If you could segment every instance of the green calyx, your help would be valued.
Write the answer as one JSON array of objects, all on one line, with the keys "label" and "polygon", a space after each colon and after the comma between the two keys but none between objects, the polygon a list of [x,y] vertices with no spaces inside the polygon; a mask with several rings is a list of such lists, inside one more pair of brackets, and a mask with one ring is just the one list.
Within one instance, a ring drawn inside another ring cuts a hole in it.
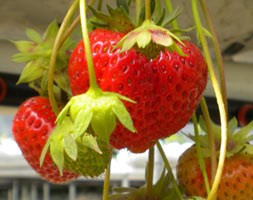
[{"label": "green calyx", "polygon": [[[25,40],[17,41],[13,41],[14,44],[19,51],[19,53],[12,55],[12,61],[20,63],[27,63],[23,70],[17,84],[23,83],[27,83],[42,95],[47,94],[47,77],[50,59],[53,47],[59,28],[58,24],[55,19],[54,21],[50,23],[43,35],[32,29],[27,29],[26,33],[30,41],[23,41]],[[73,48],[75,44],[74,40],[67,38],[62,45],[57,55],[56,63],[55,78],[55,82],[57,83],[58,87],[64,90],[70,95],[69,87],[65,87],[68,85],[68,80],[66,75],[66,69],[68,64],[69,52]]]},{"label": "green calyx", "polygon": [[[115,48],[122,47],[121,52],[126,51],[134,47],[135,47],[149,58],[153,58],[157,56],[160,52],[162,50],[166,48],[170,50],[171,51],[177,51],[179,54],[184,55],[182,51],[175,42],[181,43],[183,46],[183,43],[178,37],[168,30],[167,29],[157,25],[151,20],[145,20],[141,26],[133,30],[124,36],[118,43]],[[154,49],[154,51],[150,51],[150,49]]]},{"label": "green calyx", "polygon": [[[238,123],[236,119],[237,118],[233,118],[229,121],[228,126],[228,130],[227,134],[228,138],[227,147],[227,157],[233,156],[234,154],[239,153],[245,153],[252,154],[253,156],[253,147],[250,143],[250,142],[253,138],[253,137],[250,133],[253,129],[253,121],[248,124],[244,127],[240,128],[238,128]],[[206,134],[200,136],[200,144],[205,156],[209,156],[210,154],[209,150],[210,148],[208,138]],[[216,143],[216,149],[220,149],[221,131],[221,127],[212,122],[212,128],[214,135]],[[206,124],[203,118],[201,116],[199,123],[200,126],[204,133],[206,133],[207,129]],[[193,139],[194,141],[194,137],[190,137]]]},{"label": "green calyx", "polygon": [[128,15],[127,11],[122,7],[113,8],[108,5],[107,8],[109,14],[106,14],[93,8],[94,7],[89,6],[89,8],[94,16],[94,17],[88,21],[96,27],[99,27],[106,28],[110,30],[122,32],[128,32],[132,30],[135,26],[132,22]]},{"label": "green calyx", "polygon": [[133,101],[128,98],[115,93],[109,92],[104,92],[97,88],[95,89],[91,87],[85,94],[78,95],[71,98],[70,100],[60,113],[57,118],[57,124],[59,125],[63,123],[64,119],[69,115],[74,122],[73,129],[73,134],[74,138],[78,138],[87,132],[95,137],[97,137],[103,140],[109,144],[109,139],[111,134],[116,126],[118,121],[127,129],[132,132],[136,132],[130,115],[121,100],[123,100],[134,103]]},{"label": "green calyx", "polygon": [[62,123],[54,128],[43,149],[41,155],[40,160],[40,164],[42,167],[47,152],[49,151],[52,158],[52,159],[57,166],[61,175],[65,166],[65,156],[68,156],[73,162],[77,160],[78,156],[78,143],[82,142],[81,143],[83,147],[87,148],[87,151],[94,151],[99,154],[103,154],[103,153],[100,149],[99,145],[98,145],[96,137],[93,136],[87,133],[85,133],[80,137],[76,137],[74,133],[73,134],[73,129],[74,125],[72,121],[69,117],[66,117]]}]

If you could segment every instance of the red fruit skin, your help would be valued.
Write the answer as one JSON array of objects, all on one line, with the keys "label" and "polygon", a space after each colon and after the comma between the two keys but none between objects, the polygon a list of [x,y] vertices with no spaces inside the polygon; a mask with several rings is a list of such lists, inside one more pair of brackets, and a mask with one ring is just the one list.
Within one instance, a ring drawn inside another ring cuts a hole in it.
[{"label": "red fruit skin", "polygon": [[67,171],[63,170],[63,175],[61,176],[57,167],[53,162],[49,154],[47,153],[42,167],[40,167],[40,158],[41,152],[50,134],[50,132],[53,128],[56,117],[47,98],[36,96],[29,99],[22,103],[14,117],[12,128],[14,138],[21,150],[23,155],[32,168],[44,179],[50,182],[55,183],[63,183],[77,178],[79,176],[77,174]]},{"label": "red fruit skin", "polygon": [[[218,189],[217,198],[219,200],[230,200],[235,199],[246,200],[253,199],[253,156],[248,154],[241,154],[239,153],[227,158],[226,158],[220,185]],[[197,196],[206,197],[207,195],[205,188],[203,177],[198,162],[196,155],[196,150],[195,146],[193,146],[187,150],[183,153],[179,159],[177,167],[177,178],[179,183],[182,187],[188,196]],[[211,166],[210,157],[205,159],[206,170],[208,175],[209,181],[211,180]]]},{"label": "red fruit skin", "polygon": [[[90,33],[90,40],[93,56],[94,65],[98,83],[104,91],[112,91],[126,96],[137,102],[136,104],[125,102],[125,104],[132,117],[137,133],[132,133],[126,130],[122,125],[118,125],[112,134],[110,140],[112,146],[118,149],[127,148],[131,151],[136,153],[143,152],[156,143],[157,139],[164,138],[176,132],[186,125],[197,106],[206,86],[207,80],[207,67],[203,57],[199,49],[194,45],[184,40],[184,46],[179,44],[186,56],[182,56],[175,52],[172,53],[166,50],[162,52],[155,58],[150,60],[133,49],[122,53],[118,49],[112,50],[114,46],[124,35],[120,33],[116,33],[108,30],[96,29]],[[71,55],[69,63],[68,74],[73,95],[77,95],[87,91],[89,84],[87,65],[84,55],[84,48],[81,40]]]}]

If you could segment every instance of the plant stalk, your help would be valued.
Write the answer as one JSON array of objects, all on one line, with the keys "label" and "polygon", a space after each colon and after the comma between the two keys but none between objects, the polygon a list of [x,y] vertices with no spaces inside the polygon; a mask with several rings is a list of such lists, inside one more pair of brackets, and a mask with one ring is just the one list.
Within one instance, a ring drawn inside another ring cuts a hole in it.
[{"label": "plant stalk", "polygon": [[76,9],[77,9],[79,0],[75,0],[70,7],[65,17],[64,18],[58,33],[56,37],[52,52],[50,60],[48,75],[48,92],[50,103],[55,114],[58,115],[59,111],[59,110],[54,94],[54,88],[53,90],[54,84],[54,73],[57,56],[58,51],[61,45],[62,39],[63,34],[64,36],[64,32],[67,28],[74,14]]},{"label": "plant stalk", "polygon": [[199,35],[200,41],[202,45],[207,64],[210,77],[212,83],[216,98],[220,113],[221,127],[221,142],[219,160],[216,174],[212,185],[211,190],[207,198],[207,200],[212,200],[216,199],[216,198],[218,187],[220,183],[224,165],[226,155],[227,137],[227,111],[225,107],[225,105],[223,101],[223,97],[221,93],[217,78],[216,77],[214,69],[213,64],[208,47],[207,41],[205,36],[203,32],[202,26],[198,10],[197,0],[192,0],[192,10],[196,26],[197,31]]},{"label": "plant stalk", "polygon": [[150,0],[145,0],[145,18],[146,20],[150,20],[151,18],[151,11],[150,4]]},{"label": "plant stalk", "polygon": [[86,1],[84,0],[80,0],[80,9],[81,27],[82,33],[84,46],[85,48],[85,54],[88,68],[90,85],[90,88],[94,88],[95,89],[99,88],[97,82],[95,73],[93,60],[89,37],[88,30],[86,15]]},{"label": "plant stalk", "polygon": [[168,160],[162,147],[159,141],[157,141],[156,145],[157,145],[159,152],[163,160],[164,165],[170,177],[172,177],[172,183],[177,195],[179,199],[184,199],[182,194],[179,188],[176,180],[173,173],[170,165]]},{"label": "plant stalk", "polygon": [[152,197],[153,189],[153,180],[154,164],[154,147],[151,147],[149,150],[148,162],[147,169],[147,187],[146,194],[147,198],[151,200],[150,197]]},{"label": "plant stalk", "polygon": [[200,102],[200,104],[204,119],[206,123],[207,129],[208,140],[210,145],[211,155],[211,181],[212,183],[215,176],[217,167],[217,163],[216,150],[215,137],[213,133],[212,123],[209,112],[208,107],[206,103],[205,98],[203,97]]},{"label": "plant stalk", "polygon": [[195,111],[192,117],[193,124],[194,126],[195,140],[196,144],[197,156],[199,164],[204,180],[206,191],[208,195],[210,191],[210,187],[207,173],[206,169],[206,165],[202,154],[201,149],[199,135],[199,133],[198,124],[197,119]]},{"label": "plant stalk", "polygon": [[[225,77],[224,66],[222,55],[219,44],[217,34],[213,25],[210,13],[209,12],[206,1],[204,0],[200,0],[200,4],[209,29],[212,35],[212,40],[216,57],[217,64],[220,81],[222,95],[226,110],[228,109],[227,102],[227,93]],[[227,111],[226,112],[227,114]]]},{"label": "plant stalk", "polygon": [[111,163],[111,159],[110,162],[108,164],[105,174],[103,189],[103,193],[102,200],[108,200],[109,198],[110,181],[110,177],[111,171],[110,173]]}]

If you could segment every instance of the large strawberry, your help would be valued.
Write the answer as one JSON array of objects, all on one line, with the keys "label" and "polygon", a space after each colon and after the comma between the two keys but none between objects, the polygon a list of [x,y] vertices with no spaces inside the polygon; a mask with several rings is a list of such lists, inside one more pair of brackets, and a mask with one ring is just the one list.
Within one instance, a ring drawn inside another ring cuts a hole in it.
[{"label": "large strawberry", "polygon": [[[203,57],[199,49],[193,44],[187,41],[173,43],[176,50],[171,51],[166,48],[160,48],[159,45],[153,45],[145,55],[140,47],[136,49],[132,48],[122,53],[115,46],[124,36],[124,34],[102,29],[97,29],[91,32],[89,36],[97,79],[99,86],[105,91],[112,91],[128,97],[136,102],[136,104],[124,102],[133,120],[137,133],[133,134],[121,125],[117,126],[115,131],[112,133],[110,142],[114,147],[119,149],[127,147],[131,152],[143,152],[155,143],[157,139],[166,137],[176,132],[184,126],[189,120],[201,97],[206,85],[207,79],[207,68]],[[89,86],[89,80],[86,59],[84,55],[84,46],[82,40],[77,46],[73,52],[70,59],[68,72],[73,95],[77,95],[86,92]],[[134,42],[130,41],[128,42],[134,44]],[[126,45],[122,49],[126,49]],[[156,35],[156,32],[151,33]],[[158,38],[160,33],[158,32]]]},{"label": "large strawberry", "polygon": [[63,183],[77,178],[79,176],[75,173],[64,170],[61,177],[58,169],[53,162],[49,154],[46,154],[45,159],[43,166],[40,167],[40,156],[43,148],[54,126],[54,123],[56,118],[53,112],[50,104],[48,99],[44,97],[36,96],[38,97],[33,97],[27,100],[21,104],[14,118],[12,128],[14,138],[19,146],[24,156],[27,161],[36,172],[40,174],[42,178],[54,183]]},{"label": "large strawberry", "polygon": [[[229,131],[228,135],[229,140],[228,144],[227,155],[225,162],[220,184],[218,190],[217,199],[222,200],[240,199],[243,200],[253,199],[253,193],[252,195],[253,185],[253,161],[252,146],[247,142],[253,138],[250,136],[249,132],[253,127],[253,121],[247,126],[235,133],[231,132],[233,131],[237,124],[234,118],[230,123]],[[179,183],[183,188],[188,196],[199,196],[206,197],[207,194],[203,176],[197,155],[196,146],[194,145],[188,149],[180,156],[177,167],[177,176]],[[204,164],[207,176],[210,183],[211,175],[210,146],[209,148],[208,143],[207,137],[203,136],[200,141],[201,147],[202,156],[204,157]],[[219,136],[220,135],[216,134],[217,144],[219,143]],[[217,149],[217,154],[219,153]]]}]

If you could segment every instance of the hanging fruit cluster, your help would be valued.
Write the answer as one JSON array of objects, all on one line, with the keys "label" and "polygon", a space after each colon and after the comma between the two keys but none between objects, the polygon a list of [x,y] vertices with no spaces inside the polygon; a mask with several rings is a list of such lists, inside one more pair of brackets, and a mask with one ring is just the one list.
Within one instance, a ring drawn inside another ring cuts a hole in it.
[{"label": "hanging fruit cluster", "polygon": [[[222,124],[220,142],[221,149],[226,149],[226,107],[222,107],[226,98],[225,93],[220,92],[210,59],[205,41],[206,34],[210,35],[206,29],[202,28],[196,12],[196,1],[192,1],[196,27],[206,58],[202,54],[202,50],[183,35],[185,30],[179,30],[176,19],[180,13],[178,9],[173,10],[170,2],[166,1],[167,9],[163,8],[160,1],[145,1],[145,6],[141,6],[140,1],[136,1],[135,21],[131,19],[130,7],[134,2],[116,0],[117,8],[107,7],[107,14],[103,13],[98,5],[98,9],[93,8],[94,0],[88,7],[84,0],[74,0],[71,5],[60,27],[54,20],[42,36],[34,30],[28,29],[27,35],[31,41],[18,41],[14,42],[19,52],[13,56],[13,61],[26,63],[18,83],[28,83],[39,95],[26,100],[19,108],[13,122],[13,135],[29,164],[45,179],[54,183],[60,183],[72,180],[79,176],[92,177],[98,177],[106,171],[108,176],[113,149],[119,150],[125,148],[134,153],[140,153],[150,149],[150,158],[147,169],[147,186],[133,192],[127,189],[109,198],[114,199],[181,199],[187,196],[180,191],[165,159],[166,172],[164,171],[156,185],[152,184],[152,157],[156,143],[162,155],[164,153],[158,141],[178,132],[189,122],[200,102],[205,112],[205,105],[203,97],[209,74],[215,90],[221,114]],[[185,166],[184,161],[179,164],[179,179],[184,187],[193,184],[188,181],[184,171],[180,165]],[[215,182],[219,183],[225,158],[223,153],[219,160],[218,170]],[[82,37],[79,41],[72,39],[72,34],[77,26],[81,27]],[[215,184],[212,190],[204,193],[186,192],[187,195],[195,196],[208,195],[207,193],[218,192]],[[108,199],[108,184],[105,184],[103,200]],[[210,133],[210,118],[207,128],[206,132]],[[87,12],[91,12],[92,16],[87,20]],[[203,117],[208,121],[208,113]],[[214,145],[209,148],[214,151]],[[174,183],[172,188],[170,181]]]}]

